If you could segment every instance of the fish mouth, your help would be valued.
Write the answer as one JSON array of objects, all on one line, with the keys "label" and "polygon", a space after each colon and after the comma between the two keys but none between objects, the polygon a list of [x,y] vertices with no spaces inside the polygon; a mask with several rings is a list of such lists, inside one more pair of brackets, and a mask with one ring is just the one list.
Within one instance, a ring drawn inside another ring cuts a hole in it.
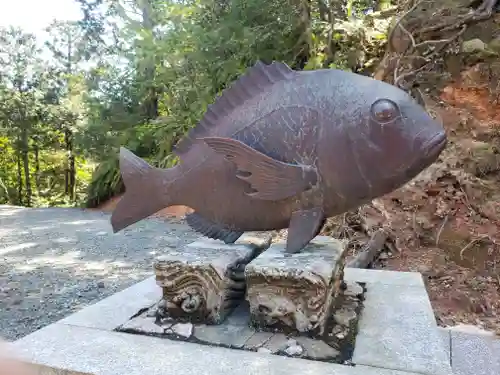
[{"label": "fish mouth", "polygon": [[404,172],[407,177],[411,179],[421,172],[423,170],[435,162],[435,161],[447,145],[447,137],[445,132],[440,132],[429,140],[423,145],[424,157],[420,156],[415,159],[410,168],[403,167],[399,169]]},{"label": "fish mouth", "polygon": [[424,144],[423,148],[425,151],[425,156],[430,159],[434,159],[438,157],[441,152],[443,151],[447,144],[447,137],[445,131],[439,133],[432,138]]}]

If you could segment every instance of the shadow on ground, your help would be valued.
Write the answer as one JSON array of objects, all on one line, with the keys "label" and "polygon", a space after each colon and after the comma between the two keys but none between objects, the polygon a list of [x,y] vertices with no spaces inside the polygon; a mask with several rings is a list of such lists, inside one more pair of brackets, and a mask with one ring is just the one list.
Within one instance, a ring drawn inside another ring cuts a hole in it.
[{"label": "shadow on ground", "polygon": [[162,219],[148,219],[134,225],[114,235],[109,220],[111,214],[77,209],[49,208],[31,209],[9,206],[0,206],[0,335],[8,340],[15,340],[133,284],[151,275],[153,258],[169,249],[194,241],[198,236],[184,224],[175,223]]}]

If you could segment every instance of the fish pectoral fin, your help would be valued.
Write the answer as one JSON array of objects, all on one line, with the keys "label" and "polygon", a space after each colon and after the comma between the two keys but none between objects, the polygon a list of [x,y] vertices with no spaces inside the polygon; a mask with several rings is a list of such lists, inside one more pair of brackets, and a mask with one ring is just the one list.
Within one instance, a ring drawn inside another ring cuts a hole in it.
[{"label": "fish pectoral fin", "polygon": [[291,218],[289,226],[285,252],[291,254],[300,252],[314,237],[318,235],[325,221],[324,213],[321,207],[318,207],[307,210],[301,210],[293,212]]},{"label": "fish pectoral fin", "polygon": [[216,152],[222,155],[227,159],[235,164],[237,168],[236,177],[249,183],[254,192],[246,193],[251,197],[264,200],[281,200],[301,193],[311,188],[317,183],[318,179],[316,169],[311,166],[285,163],[274,159],[264,154],[237,140],[229,138],[213,137],[206,137],[202,140]]},{"label": "fish pectoral fin", "polygon": [[224,241],[226,244],[233,243],[243,234],[243,231],[235,231],[228,229],[224,228],[218,224],[214,223],[194,211],[193,213],[186,215],[186,221],[189,226],[194,230],[199,233],[209,238],[220,240]]}]

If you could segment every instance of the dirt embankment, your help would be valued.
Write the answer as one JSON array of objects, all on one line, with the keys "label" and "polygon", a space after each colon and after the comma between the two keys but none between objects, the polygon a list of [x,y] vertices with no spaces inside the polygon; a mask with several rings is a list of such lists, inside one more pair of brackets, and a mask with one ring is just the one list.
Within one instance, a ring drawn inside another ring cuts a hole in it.
[{"label": "dirt embankment", "polygon": [[439,322],[444,325],[452,325],[460,323],[475,324],[500,334],[500,106],[493,102],[485,80],[480,77],[485,67],[479,64],[464,72],[463,80],[445,88],[441,94],[442,106],[438,111],[448,132],[450,143],[438,162],[425,171],[408,185],[377,201],[365,211],[372,221],[378,221],[389,229],[395,239],[397,251],[390,255],[377,266],[400,271],[418,271],[424,275],[431,300]]}]

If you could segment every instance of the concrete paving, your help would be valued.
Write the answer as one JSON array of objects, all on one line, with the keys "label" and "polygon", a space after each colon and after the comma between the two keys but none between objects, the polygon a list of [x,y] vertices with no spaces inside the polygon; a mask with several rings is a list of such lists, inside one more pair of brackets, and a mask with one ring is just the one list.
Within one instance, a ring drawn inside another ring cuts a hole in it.
[{"label": "concrete paving", "polygon": [[[202,371],[200,366],[205,365],[204,373],[230,374],[237,366],[239,375],[255,375],[259,373],[284,374],[284,370],[293,374],[316,373],[338,375],[411,375],[451,375],[451,368],[446,350],[436,325],[429,301],[426,297],[421,275],[414,273],[348,269],[345,275],[347,281],[371,280],[367,285],[366,301],[360,320],[359,331],[352,360],[353,366],[295,358],[289,358],[278,355],[217,347],[209,345],[117,332],[116,325],[128,322],[132,316],[152,305],[160,297],[160,290],[152,277],[101,301],[13,343],[13,348],[26,361],[40,368],[53,369],[53,373],[102,375],[123,373],[134,374],[189,374]],[[393,304],[384,302],[393,299]],[[388,293],[392,284],[392,293]]]},{"label": "concrete paving", "polygon": [[450,329],[440,329],[443,341],[447,345],[450,363],[455,375],[500,375],[500,339],[493,336],[474,334],[457,331]]},{"label": "concrete paving", "polygon": [[9,341],[15,340],[97,302],[152,275],[152,264],[155,257],[167,251],[195,240],[200,237],[185,224],[159,219],[146,219],[114,235],[110,223],[110,214],[73,208],[46,208],[34,209],[0,205],[0,337]]},{"label": "concrete paving", "polygon": [[[113,235],[109,222],[109,214],[73,209],[29,209],[5,206],[0,207],[0,335],[12,341],[51,324],[87,306],[86,314],[100,314],[99,322],[108,328],[116,326],[114,313],[105,314],[109,319],[103,319],[102,309],[94,311],[91,305],[126,288],[151,275],[151,264],[159,249],[170,249],[193,241],[200,236],[183,224],[167,222],[159,219],[146,220],[131,227],[117,235]],[[440,337],[446,350],[447,359],[456,375],[500,375],[500,340],[487,336],[440,329]],[[264,355],[257,360],[259,364],[250,368],[257,373],[283,373],[292,369],[302,372],[342,374],[344,370],[330,372],[324,364],[308,364],[307,368],[295,360],[281,359],[271,360]],[[385,283],[386,274],[375,271],[363,274],[355,269],[348,269],[346,275],[368,283]],[[420,286],[422,281],[410,273],[394,273],[391,284],[395,285]],[[379,372],[372,367],[356,366],[367,374],[402,374],[395,369]],[[157,340],[159,352],[179,352],[179,343],[159,349],[170,344]],[[139,299],[154,300],[158,298],[155,291],[152,295],[136,293],[135,302],[129,306],[133,312]],[[114,345],[125,337],[117,333],[111,335],[110,345]],[[113,298],[122,300],[119,293],[109,299],[111,312],[116,310]],[[215,347],[213,353],[224,352],[224,356],[232,357],[231,351]],[[423,314],[415,317],[418,322],[431,321],[430,317]],[[81,341],[73,333],[68,331],[65,340]],[[148,340],[131,336],[132,345],[139,345],[141,340]],[[110,356],[117,361],[121,360],[122,350]],[[212,349],[206,349],[207,361],[213,360]],[[100,340],[98,332],[84,331],[84,335],[97,335],[95,339]],[[270,369],[271,362],[280,364],[281,369]],[[387,317],[381,312],[378,318],[393,320],[398,317]],[[137,285],[137,289],[151,283],[150,279]],[[407,296],[416,301],[422,299],[417,294]],[[85,325],[80,322],[74,330],[85,329]],[[377,345],[378,333],[373,335],[373,344]],[[63,351],[55,359],[65,360]],[[235,371],[228,363],[227,374]],[[163,373],[160,369],[151,369],[151,373]],[[90,339],[88,348],[90,356],[92,347]],[[178,375],[186,372],[179,367]],[[102,374],[106,373],[105,362],[103,366]],[[128,358],[128,353],[123,353],[124,359]],[[428,343],[431,348],[436,343]],[[54,353],[46,353],[49,358]]]}]

